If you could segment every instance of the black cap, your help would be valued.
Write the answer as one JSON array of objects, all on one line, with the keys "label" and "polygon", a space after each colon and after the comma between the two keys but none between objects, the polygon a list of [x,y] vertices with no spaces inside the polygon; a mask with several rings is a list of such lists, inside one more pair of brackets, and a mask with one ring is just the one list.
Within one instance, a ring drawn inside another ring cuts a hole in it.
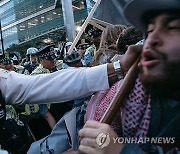
[{"label": "black cap", "polygon": [[5,64],[3,65],[8,65],[12,63],[11,59],[9,58],[9,54],[1,54],[0,57],[0,63]]},{"label": "black cap", "polygon": [[47,45],[49,46],[45,46],[39,49],[38,54],[37,52],[38,57],[47,59],[48,60],[54,60],[56,57],[54,51],[54,49],[55,45]]},{"label": "black cap", "polygon": [[65,63],[69,64],[73,64],[78,62],[81,61],[81,56],[77,51],[73,50],[71,54],[65,56],[64,61]]},{"label": "black cap", "polygon": [[152,14],[159,11],[164,12],[169,11],[180,10],[180,0],[133,0],[128,3],[125,8],[124,11],[125,16],[128,21],[137,28],[143,31],[147,30],[146,29],[146,21],[150,19],[149,18],[147,15]]}]

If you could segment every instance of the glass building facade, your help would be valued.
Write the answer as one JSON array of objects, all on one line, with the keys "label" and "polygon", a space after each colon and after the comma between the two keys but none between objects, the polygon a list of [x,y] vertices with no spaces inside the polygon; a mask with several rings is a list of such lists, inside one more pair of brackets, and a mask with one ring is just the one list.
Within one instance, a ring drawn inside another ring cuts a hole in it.
[{"label": "glass building facade", "polygon": [[[0,0],[0,19],[1,23],[3,40],[5,49],[9,47],[10,45],[15,44],[21,44],[29,42],[34,42],[32,43],[40,44],[44,41],[52,41],[55,43],[63,40],[65,36],[65,30],[63,18],[62,8],[60,0],[55,4],[55,0]],[[77,26],[82,24],[87,16],[89,11],[89,5],[87,5],[87,0],[72,0],[75,25]],[[90,0],[90,4],[94,2]],[[0,46],[0,50],[3,48]]]}]

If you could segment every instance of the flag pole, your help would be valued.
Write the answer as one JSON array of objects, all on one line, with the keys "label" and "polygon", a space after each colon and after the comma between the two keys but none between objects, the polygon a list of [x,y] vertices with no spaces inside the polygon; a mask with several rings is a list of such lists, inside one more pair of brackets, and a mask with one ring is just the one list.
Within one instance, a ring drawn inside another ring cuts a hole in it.
[{"label": "flag pole", "polygon": [[2,50],[3,54],[5,54],[4,47],[3,38],[2,33],[1,20],[0,22],[0,34],[1,38],[0,42],[1,40]]},{"label": "flag pole", "polygon": [[106,111],[100,121],[102,123],[104,123],[111,124],[111,123],[116,115],[116,114],[119,110],[124,104],[122,103],[124,103],[124,99],[125,99],[128,93],[129,93],[133,86],[136,78],[137,78],[137,75],[139,71],[138,67],[139,57],[136,61],[131,67],[125,77],[123,82],[120,86],[116,94],[111,102],[108,107]]},{"label": "flag pole", "polygon": [[79,40],[81,36],[85,30],[94,13],[99,5],[101,1],[102,0],[97,0],[97,1],[93,7],[91,11],[83,24],[81,28],[81,31],[79,31],[72,44],[67,53],[70,54],[73,50]]}]

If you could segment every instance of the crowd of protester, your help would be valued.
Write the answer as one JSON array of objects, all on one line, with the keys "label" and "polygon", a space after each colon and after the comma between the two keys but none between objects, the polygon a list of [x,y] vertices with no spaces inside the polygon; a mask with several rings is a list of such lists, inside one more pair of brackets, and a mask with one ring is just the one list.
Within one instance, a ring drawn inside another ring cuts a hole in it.
[{"label": "crowd of protester", "polygon": [[[71,53],[67,52],[73,42],[64,42],[60,49],[53,44],[45,45],[39,49],[34,47],[28,48],[26,54],[25,60],[17,53],[11,52],[0,55],[0,68],[10,72],[14,71],[25,76],[37,76],[40,74],[50,74],[64,70],[77,70],[81,71],[82,68],[95,68],[101,65],[106,65],[112,63],[113,69],[115,63],[120,63],[121,74],[115,75],[115,81],[109,83],[109,89],[105,88],[88,93],[79,97],[73,97],[65,99],[59,103],[55,103],[50,99],[44,102],[38,102],[31,104],[29,102],[14,104],[10,102],[5,107],[6,121],[0,134],[0,142],[1,148],[6,150],[10,153],[27,153],[31,154],[36,153],[54,153],[73,152],[67,150],[73,148],[78,153],[95,153],[99,154],[114,153],[130,153],[134,149],[139,153],[160,153],[162,152],[179,153],[179,142],[180,136],[178,128],[180,120],[179,115],[179,78],[179,72],[177,69],[179,65],[178,48],[178,44],[174,43],[176,50],[170,56],[168,46],[161,49],[161,44],[165,43],[167,35],[171,36],[177,35],[175,42],[179,39],[179,7],[173,4],[179,4],[178,0],[171,0],[174,2],[168,2],[164,6],[171,4],[167,9],[161,7],[160,11],[164,11],[164,14],[159,13],[153,6],[157,2],[153,0],[149,2],[152,8],[146,8],[150,10],[155,10],[153,15],[146,11],[142,12],[142,17],[146,16],[149,19],[143,19],[137,22],[142,23],[139,25],[132,19],[134,14],[126,13],[131,23],[136,26],[116,25],[107,25],[104,31],[100,30],[96,27],[90,26],[85,30],[86,35],[81,38],[76,46]],[[99,122],[118,91],[132,63],[136,57],[140,55],[144,41],[145,43],[143,50],[142,59],[138,65],[144,71],[137,75],[133,87],[124,102],[124,106],[119,109],[110,125],[104,124]],[[119,136],[124,137],[176,137],[177,141],[171,145],[155,145],[148,143],[141,146],[137,145],[126,145],[109,143],[111,144],[104,148],[99,148],[97,144],[96,138],[98,134],[109,132],[110,138]],[[161,58],[167,60],[167,66],[157,71],[149,68]],[[41,91],[42,95],[46,91],[50,92],[53,86],[47,87]],[[63,80],[65,85],[69,82],[65,75],[59,80]],[[172,32],[167,28],[170,24],[177,29]],[[143,38],[143,33],[148,25],[147,38]],[[172,17],[174,18],[164,22],[160,21]],[[166,51],[167,57],[163,58],[165,55],[161,53]],[[76,84],[82,79],[76,78]],[[58,88],[53,91],[61,91],[61,87]],[[158,124],[157,129],[154,128],[153,124]],[[71,83],[70,88],[76,90]],[[132,2],[131,6],[139,5]],[[158,4],[161,4],[161,0],[157,0]],[[168,118],[169,124],[165,123]],[[152,50],[158,51],[155,54]],[[167,90],[168,86],[172,91]],[[159,113],[155,112],[159,109]],[[171,75],[175,77],[169,77]]]},{"label": "crowd of protester", "polygon": [[[13,153],[26,153],[28,149],[33,142],[41,139],[46,136],[50,134],[55,125],[61,118],[65,113],[75,107],[81,106],[90,99],[90,95],[89,97],[79,99],[56,104],[36,104],[14,105],[6,105],[6,118],[11,120],[8,125],[4,127],[4,131],[2,137],[2,141],[5,143],[1,143],[2,147]],[[75,48],[71,55],[67,54],[68,50],[72,43],[73,42],[65,42],[61,50],[53,45],[45,45],[39,49],[32,47],[28,48],[26,54],[26,58],[21,59],[21,55],[14,52],[6,53],[0,55],[0,68],[4,69],[8,71],[14,71],[21,74],[34,76],[35,75],[52,73],[59,70],[74,67],[86,67],[89,63],[85,63],[84,56],[85,52],[90,46],[94,46],[94,42],[90,42],[93,40],[89,40],[88,43],[84,42],[82,38],[82,42],[77,44],[77,49]],[[94,34],[90,34],[90,38],[95,35],[96,38],[96,31],[98,31],[98,38],[102,32],[97,29],[92,27],[91,32],[93,31]],[[16,136],[15,138],[9,139],[12,135]],[[9,127],[13,127],[11,128],[11,132],[9,132]],[[18,122],[22,123],[19,127]],[[84,53],[80,52],[84,49]],[[12,120],[14,124],[11,126]]]},{"label": "crowd of protester", "polygon": [[[88,67],[102,64],[109,63],[114,56],[120,55],[121,50],[117,43],[119,38],[124,41],[123,36],[126,37],[127,33],[132,37],[129,39],[127,38],[124,39],[130,40],[134,40],[132,44],[137,42],[143,38],[132,38],[138,33],[142,34],[132,26],[128,27],[123,25],[109,25],[102,33],[102,31],[92,26],[88,29],[87,33],[89,37],[85,39],[84,38],[80,39],[80,40],[76,47],[71,54],[66,54],[72,42],[67,42],[61,51],[53,45],[46,45],[38,49],[34,47],[28,48],[26,54],[26,59],[21,60],[21,56],[16,53],[12,52],[0,55],[0,67],[3,69],[27,75],[33,75],[52,73],[59,70],[64,69],[83,67]],[[12,143],[17,141],[12,139],[5,147],[6,148],[14,153],[25,152],[29,147],[32,142],[39,140],[44,137],[49,135],[56,124],[66,112],[74,108],[78,108],[77,114],[76,116],[80,119],[76,122],[79,123],[78,130],[82,128],[84,124],[84,115],[86,112],[86,107],[92,95],[84,98],[57,104],[36,104],[14,105],[6,105],[7,110],[14,114],[9,117],[14,117],[20,121],[24,124],[22,132],[26,138],[21,136],[17,136],[18,140],[24,144],[24,148],[18,148],[14,145]],[[63,151],[59,151],[61,152],[65,151],[67,147],[64,145]],[[130,41],[126,44],[122,44],[127,47],[128,46]],[[12,133],[16,134],[17,132],[15,129]],[[8,132],[4,132],[4,133],[8,134]],[[22,142],[24,140],[27,142]],[[12,145],[16,147],[15,149]]]}]

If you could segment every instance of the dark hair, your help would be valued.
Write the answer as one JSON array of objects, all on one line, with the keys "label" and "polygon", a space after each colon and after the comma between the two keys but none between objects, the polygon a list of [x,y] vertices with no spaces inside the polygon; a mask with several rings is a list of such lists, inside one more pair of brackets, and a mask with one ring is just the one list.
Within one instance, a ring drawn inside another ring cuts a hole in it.
[{"label": "dark hair", "polygon": [[[110,58],[114,57],[112,56],[116,54],[117,54],[117,44],[116,44],[120,34],[121,34],[123,30],[127,28],[125,25],[110,25],[106,27],[101,36],[101,40],[100,43],[99,48],[96,54],[93,58],[91,62],[91,66],[92,64],[93,66],[108,62],[110,62]],[[102,58],[104,55],[105,60],[102,60]]]},{"label": "dark hair", "polygon": [[127,27],[129,28],[123,30],[121,34],[119,36],[117,44],[117,47],[120,53],[120,54],[124,54],[126,51],[127,50],[126,45],[130,45],[135,44],[139,41],[143,39],[143,35],[140,30],[139,30],[132,26]]}]

